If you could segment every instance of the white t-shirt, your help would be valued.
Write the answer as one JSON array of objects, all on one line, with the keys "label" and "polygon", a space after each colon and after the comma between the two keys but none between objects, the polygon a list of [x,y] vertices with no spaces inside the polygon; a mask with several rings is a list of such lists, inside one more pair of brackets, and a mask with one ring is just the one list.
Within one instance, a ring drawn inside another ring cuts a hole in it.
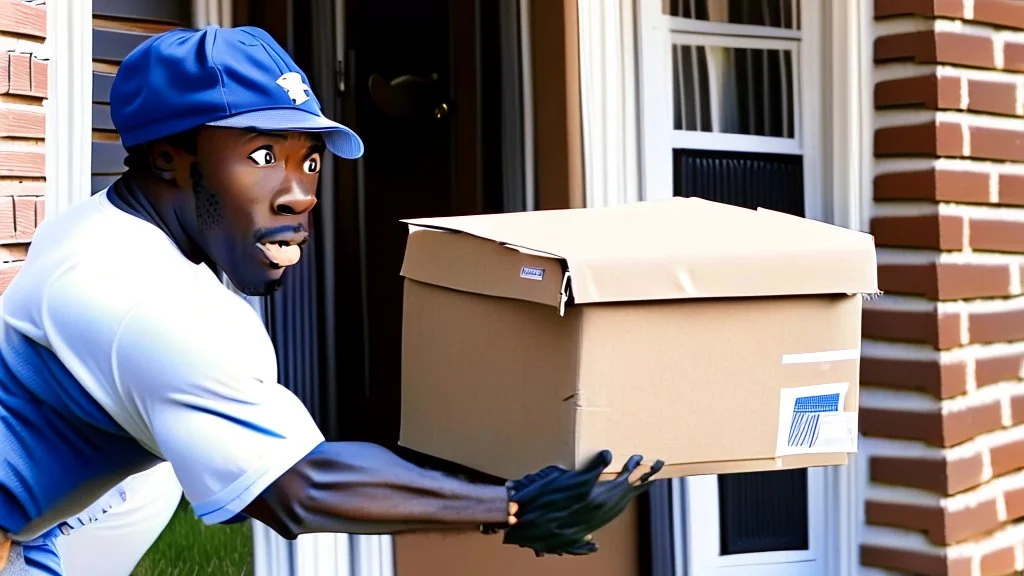
[{"label": "white t-shirt", "polygon": [[207,267],[189,262],[160,229],[119,209],[102,192],[39,226],[23,267],[0,301],[0,456],[17,465],[11,470],[0,467],[0,495],[6,489],[15,496],[0,499],[0,528],[29,539],[77,513],[125,477],[162,459],[169,460],[197,516],[209,524],[229,520],[325,438],[295,394],[278,383],[275,351],[263,323],[249,304],[225,287]]}]

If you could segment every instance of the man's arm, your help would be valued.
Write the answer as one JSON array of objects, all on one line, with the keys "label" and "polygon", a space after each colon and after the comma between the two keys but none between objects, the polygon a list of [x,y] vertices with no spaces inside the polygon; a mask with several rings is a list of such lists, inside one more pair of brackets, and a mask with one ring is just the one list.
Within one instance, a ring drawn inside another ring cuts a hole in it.
[{"label": "man's arm", "polygon": [[292,539],[303,533],[331,532],[380,534],[417,530],[473,528],[481,525],[514,523],[515,504],[510,502],[506,487],[471,483],[413,465],[381,446],[358,442],[324,442],[276,480],[245,509],[246,514],[270,527],[285,538]]}]

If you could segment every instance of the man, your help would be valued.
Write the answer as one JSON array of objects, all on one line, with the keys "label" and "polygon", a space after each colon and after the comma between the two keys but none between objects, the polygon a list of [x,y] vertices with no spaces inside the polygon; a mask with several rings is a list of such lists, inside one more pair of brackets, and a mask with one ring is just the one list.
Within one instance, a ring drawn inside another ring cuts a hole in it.
[{"label": "man", "polygon": [[405,530],[480,527],[483,532],[503,531],[505,543],[527,547],[539,554],[590,554],[597,548],[588,535],[616,517],[662,466],[658,461],[640,478],[631,477],[642,459],[632,456],[614,481],[596,482],[612,458],[604,451],[579,471],[550,467],[502,486],[473,484],[414,466],[381,447],[365,443],[327,442],[297,398],[277,382],[275,351],[254,310],[223,285],[218,273],[247,295],[276,291],[287,268],[298,261],[307,238],[323,153],[351,159],[362,155],[363,144],[351,130],[324,117],[303,73],[282,48],[261,29],[211,27],[201,31],[177,30],[148,39],[124,60],[111,89],[111,115],[128,153],[128,170],[115,184],[38,228],[28,259],[0,302],[0,418],[3,458],[0,468],[0,530],[15,544],[10,556],[32,573],[61,574],[57,539],[119,504],[113,487],[129,476],[167,460],[198,517],[210,525],[252,517],[290,539],[307,532],[391,533]]}]

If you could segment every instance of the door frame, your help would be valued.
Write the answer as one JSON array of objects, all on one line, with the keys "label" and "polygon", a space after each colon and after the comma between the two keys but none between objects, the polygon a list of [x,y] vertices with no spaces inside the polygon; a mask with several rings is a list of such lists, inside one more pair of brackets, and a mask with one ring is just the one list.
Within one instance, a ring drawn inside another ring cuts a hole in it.
[{"label": "door frame", "polygon": [[[580,77],[586,207],[597,207],[671,196],[671,148],[665,131],[646,128],[664,121],[663,86],[643,82],[643,67],[668,33],[660,17],[643,7],[658,0],[610,0],[603,2],[579,2]],[[811,111],[820,120],[821,130],[814,135],[818,142],[805,142],[805,181],[816,183],[822,194],[807,199],[807,216],[861,231],[867,230],[871,203],[872,138],[871,37],[872,8],[870,3],[829,0],[820,5],[822,25],[803,47],[801,56],[820,58],[822,75],[816,89],[825,91],[820,109]],[[862,465],[858,454],[851,454],[847,465],[821,469],[822,517],[826,532],[824,573],[849,576],[859,573],[859,544],[863,513]],[[649,525],[643,528],[650,545],[650,558],[640,559],[653,576],[685,576],[685,527],[680,513],[669,523],[659,511],[682,506],[686,500],[682,481],[672,481],[652,489],[647,500]],[[820,151],[818,158],[807,162],[806,150]],[[820,47],[823,39],[831,39],[822,50],[811,50],[809,45]],[[805,78],[802,85],[805,95],[811,87]],[[664,57],[655,55],[655,66]]]}]

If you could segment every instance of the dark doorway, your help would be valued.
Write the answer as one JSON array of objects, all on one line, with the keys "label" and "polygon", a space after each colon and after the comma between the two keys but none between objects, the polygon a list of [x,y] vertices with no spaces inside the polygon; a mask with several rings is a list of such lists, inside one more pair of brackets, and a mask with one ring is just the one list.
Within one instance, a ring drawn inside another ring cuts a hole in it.
[{"label": "dark doorway", "polygon": [[[236,0],[235,23],[263,26],[283,44],[307,73],[326,114],[355,129],[367,145],[363,159],[325,164],[311,252],[315,255],[270,302],[268,316],[278,349],[283,382],[301,395],[331,440],[371,440],[397,450],[400,414],[402,286],[400,271],[408,231],[400,219],[500,211],[525,202],[509,202],[505,170],[510,131],[521,131],[521,119],[507,121],[508,97],[502,90],[502,78],[508,75],[508,60],[502,61],[502,39],[509,39],[506,1],[454,0],[314,0],[310,1]],[[344,18],[336,18],[335,7],[343,6]]]}]

